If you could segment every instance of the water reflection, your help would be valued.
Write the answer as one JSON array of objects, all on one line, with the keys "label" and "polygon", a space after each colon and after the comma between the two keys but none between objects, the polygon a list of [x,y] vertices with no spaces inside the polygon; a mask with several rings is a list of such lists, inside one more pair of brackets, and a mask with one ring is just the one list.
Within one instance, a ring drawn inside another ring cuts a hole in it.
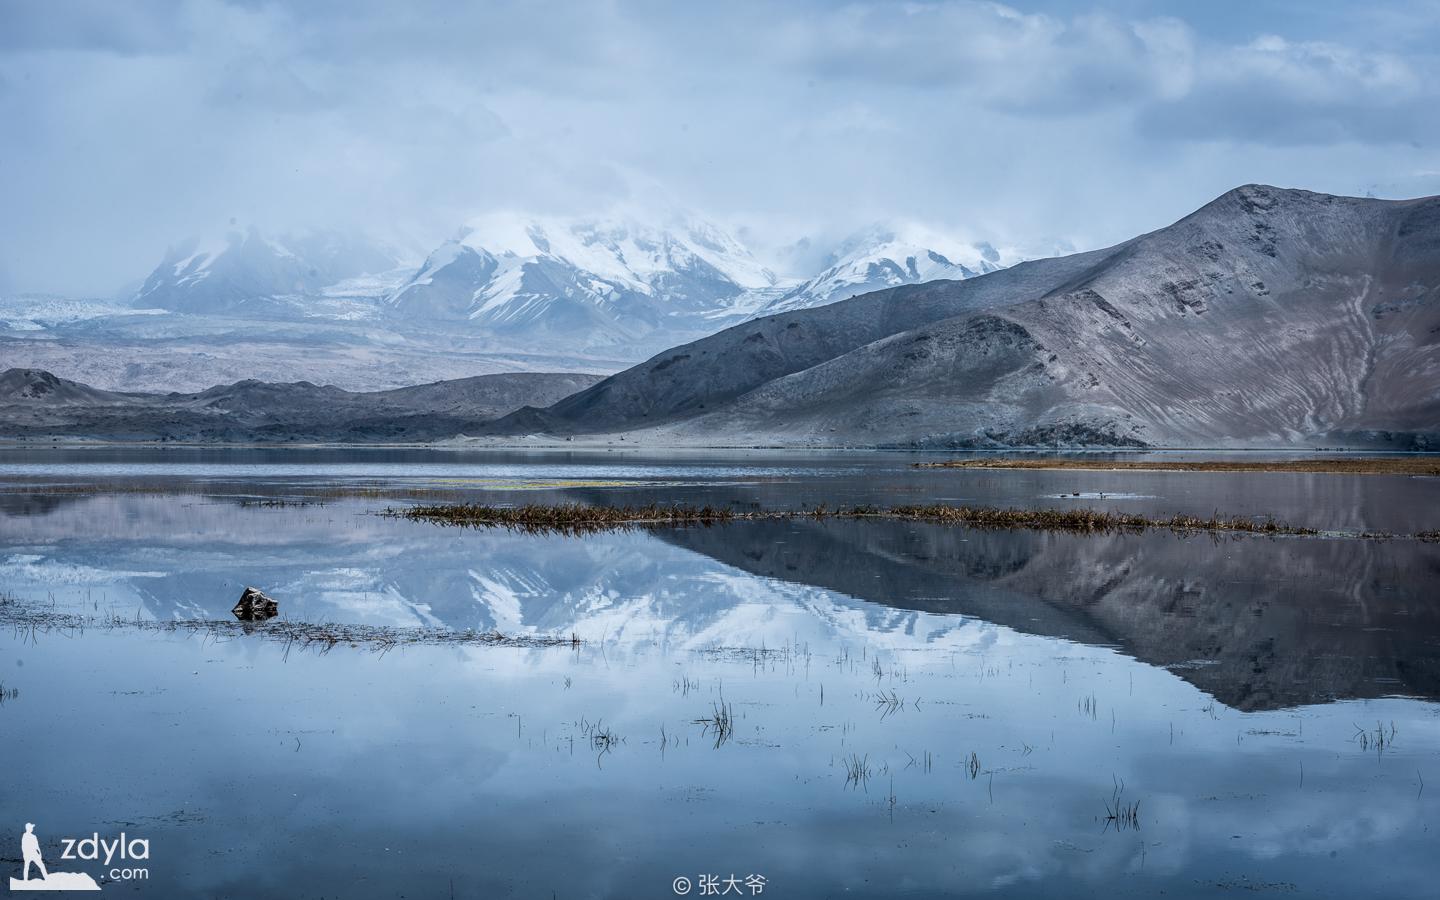
[{"label": "water reflection", "polygon": [[[648,503],[673,502],[755,505],[769,508],[934,502],[1073,508],[1078,505],[1149,514],[1269,516],[1314,528],[1406,532],[1437,528],[1432,511],[1440,507],[1440,478],[1384,475],[1352,476],[1322,474],[1029,471],[915,469],[913,463],[938,457],[909,453],[772,451],[567,452],[368,449],[193,449],[115,448],[24,450],[0,449],[0,477],[11,491],[29,486],[31,494],[0,492],[0,510],[62,501],[44,495],[47,487],[83,488],[97,484],[105,489],[182,484],[235,494],[282,495],[360,487],[439,490],[497,502],[515,502],[518,491],[534,502]],[[1130,458],[1164,458],[1186,454],[1119,454]],[[1244,453],[1250,461],[1268,454]]]},{"label": "water reflection", "polygon": [[247,508],[219,499],[113,495],[78,499],[65,507],[26,517],[25,537],[8,533],[0,576],[13,594],[58,598],[112,614],[178,618],[221,618],[243,587],[260,580],[290,618],[571,635],[623,645],[643,641],[686,650],[715,641],[748,646],[855,641],[934,647],[971,619],[1037,635],[1118,648],[1138,660],[1170,669],[1233,708],[1265,709],[1394,694],[1440,699],[1440,613],[1431,596],[1440,578],[1440,545],[1405,541],[1184,537],[1166,533],[1100,536],[980,531],[921,523],[792,519],[573,538],[447,529],[378,517],[373,504],[349,501],[307,508]]},{"label": "water reflection", "polygon": [[[768,896],[1214,896],[1240,890],[1328,897],[1371,893],[1378,870],[1398,897],[1431,890],[1440,780],[1436,584],[1440,547],[1409,542],[990,533],[912,523],[797,520],[571,538],[448,529],[374,516],[371,501],[266,509],[215,497],[119,494],[31,504],[0,518],[0,590],[61,609],[158,618],[223,618],[246,583],[264,587],[287,618],[569,634],[588,639],[581,648],[421,647],[380,654],[342,647],[320,655],[250,638],[218,641],[120,629],[0,635],[0,681],[19,694],[0,705],[0,766],[12,773],[6,807],[44,820],[47,836],[126,830],[151,837],[153,896],[665,897],[677,876],[764,874]],[[700,722],[722,702],[734,712],[734,732],[719,746]],[[1134,829],[1105,821],[1117,794],[1140,807]],[[851,784],[844,763],[858,756],[870,775]],[[1379,727],[1392,736],[1383,747],[1361,735]],[[601,753],[592,740],[598,726],[614,739]]]},{"label": "water reflection", "polygon": [[1413,542],[1181,536],[1170,534],[1087,536],[1025,532],[979,532],[926,524],[791,520],[728,528],[657,531],[656,536],[754,574],[819,586],[893,607],[970,616],[1030,633],[1118,647],[1141,661],[1168,667],[1233,708],[1260,709],[1396,694],[1440,699],[1440,608],[1432,598],[1440,577],[1440,546]]}]

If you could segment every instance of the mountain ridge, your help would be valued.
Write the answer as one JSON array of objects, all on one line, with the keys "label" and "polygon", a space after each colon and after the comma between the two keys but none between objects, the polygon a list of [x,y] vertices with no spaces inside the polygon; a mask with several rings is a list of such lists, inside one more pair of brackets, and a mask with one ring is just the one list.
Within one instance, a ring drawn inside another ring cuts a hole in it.
[{"label": "mountain ridge", "polygon": [[336,442],[399,442],[430,441],[452,437],[533,401],[552,400],[594,383],[600,376],[566,373],[510,373],[475,376],[383,391],[354,392],[306,381],[279,383],[248,379],[195,392],[146,393],[105,391],[34,369],[9,369],[0,374],[0,438],[20,439],[61,436],[98,440],[243,442],[331,441]]},{"label": "mountain ridge", "polygon": [[1245,184],[1173,224],[1103,250],[1021,264],[974,279],[888,289],[823,307],[754,320],[666,352],[546,409],[520,410],[493,426],[494,434],[626,435],[641,442],[946,447],[1065,445],[1114,446],[1284,446],[1350,441],[1427,448],[1440,442],[1440,197],[1384,202]]},{"label": "mountain ridge", "polygon": [[[512,406],[434,408],[421,392],[338,404],[306,434],[323,441],[351,414],[363,439],[437,440],[460,436],[492,443],[572,441],[687,446],[887,447],[927,449],[1009,447],[1270,447],[1347,446],[1426,450],[1440,447],[1440,197],[1385,201],[1244,184],[1174,223],[1101,250],[1036,260],[974,277],[889,287],[827,305],[754,318],[673,347],[610,377],[555,382],[550,393],[511,392]],[[75,433],[77,409],[152,402],[109,399],[84,386],[36,383],[19,407],[26,434]],[[257,426],[296,440],[293,423],[261,420],[267,388],[231,386],[240,431],[200,428],[201,439],[223,440]],[[318,407],[333,399],[313,385],[289,385],[274,402],[281,406],[298,398]],[[185,412],[213,416],[185,425],[214,424],[217,406],[196,411],[194,397]],[[37,411],[40,393],[54,399],[50,425]],[[87,423],[93,436],[104,422]]]},{"label": "mountain ridge", "polygon": [[964,251],[972,265],[953,262],[934,247],[963,245],[930,232],[875,227],[852,236],[832,250],[822,269],[781,278],[763,264],[747,246],[722,228],[693,215],[672,214],[650,222],[628,215],[563,218],[503,213],[472,218],[455,236],[429,251],[418,266],[407,266],[402,252],[378,241],[338,232],[313,232],[271,239],[253,226],[233,229],[217,240],[189,240],[171,248],[134,297],[131,306],[190,314],[279,319],[321,318],[366,321],[407,329],[450,328],[504,343],[560,342],[576,352],[630,352],[633,359],[757,315],[818,305],[878,287],[943,278],[964,278],[997,267],[1002,257],[988,243]]}]

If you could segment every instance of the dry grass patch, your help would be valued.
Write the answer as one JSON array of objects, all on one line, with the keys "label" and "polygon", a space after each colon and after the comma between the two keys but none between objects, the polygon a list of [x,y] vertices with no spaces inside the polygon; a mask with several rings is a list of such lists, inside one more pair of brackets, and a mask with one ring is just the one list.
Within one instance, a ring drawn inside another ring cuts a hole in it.
[{"label": "dry grass patch", "polygon": [[1183,532],[1258,533],[1276,535],[1314,535],[1316,531],[1267,518],[1170,516],[1161,518],[1091,509],[1059,510],[954,506],[938,504],[884,507],[866,506],[769,511],[739,511],[715,506],[589,506],[581,504],[504,506],[476,504],[419,505],[385,510],[386,515],[445,525],[473,527],[497,527],[538,533],[579,534],[665,526],[722,524],[741,521],[800,519],[881,519],[931,522],[987,529],[1013,529],[1097,533],[1159,529]]}]

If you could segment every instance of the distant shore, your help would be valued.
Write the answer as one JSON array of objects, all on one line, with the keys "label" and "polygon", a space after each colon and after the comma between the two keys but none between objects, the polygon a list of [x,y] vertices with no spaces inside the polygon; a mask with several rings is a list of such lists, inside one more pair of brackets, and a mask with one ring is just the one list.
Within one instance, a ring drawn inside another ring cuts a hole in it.
[{"label": "distant shore", "polygon": [[1333,457],[1281,460],[1202,460],[1195,461],[1167,460],[1115,460],[1060,458],[984,458],[915,463],[916,468],[1106,471],[1205,472],[1243,473],[1248,472],[1346,474],[1391,474],[1440,476],[1440,458],[1432,456],[1396,456],[1355,458]]},{"label": "distant shore", "polygon": [[[1133,463],[1110,460],[1111,455],[1227,454],[1306,455],[1297,465],[1312,463],[1338,473],[1357,473],[1351,466],[1363,462],[1389,463],[1388,458],[1360,457],[1344,460],[1345,466],[1328,467],[1333,460],[1363,454],[1384,454],[1388,457],[1432,460],[1440,467],[1440,451],[1360,446],[1315,447],[1274,445],[1237,446],[1191,445],[1125,447],[1079,445],[1071,447],[1038,446],[944,447],[883,444],[782,442],[724,442],[600,434],[571,436],[475,437],[463,435],[427,441],[232,440],[124,439],[54,435],[17,437],[0,434],[0,451],[101,450],[411,450],[502,452],[522,451],[723,452],[777,451],[807,453],[906,454],[930,457],[972,453],[980,461],[960,460],[915,464],[919,467],[950,468],[966,467],[1117,470],[1127,468],[1179,471],[1268,471],[1279,463],[1182,462],[1152,461]],[[1059,452],[1097,457],[1092,459],[1043,457],[1037,454]],[[990,459],[993,454],[1034,454],[1034,459],[1004,457]]]}]

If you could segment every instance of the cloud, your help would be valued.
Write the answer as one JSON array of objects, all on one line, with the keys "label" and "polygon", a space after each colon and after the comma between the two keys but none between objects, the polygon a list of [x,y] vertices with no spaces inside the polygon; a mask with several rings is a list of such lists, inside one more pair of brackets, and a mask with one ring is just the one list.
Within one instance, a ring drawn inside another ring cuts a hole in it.
[{"label": "cloud", "polygon": [[823,78],[891,84],[910,88],[952,91],[995,108],[1021,112],[1084,113],[1105,105],[1182,92],[1188,83],[1194,41],[1185,23],[1169,17],[1129,23],[1104,14],[1084,14],[1068,20],[1042,14],[1025,14],[1003,4],[951,0],[938,3],[872,3],[847,6],[817,21],[790,21],[777,40],[779,53]]},{"label": "cloud", "polygon": [[0,28],[0,52],[19,51],[75,50],[131,54],[179,49],[185,39],[177,17],[183,0],[161,0],[141,5],[124,5],[102,0],[73,0],[62,4],[18,0],[6,4],[2,13],[4,26]]},{"label": "cloud", "polygon": [[1335,143],[1433,142],[1440,131],[1440,74],[1431,61],[1406,59],[1391,53],[1358,51],[1330,42],[1294,42],[1269,34],[1241,46],[1221,49],[1207,57],[1193,88],[1170,103],[1153,105],[1142,116],[1142,126],[1148,134],[1177,139],[1225,139],[1283,145]]},{"label": "cloud", "polygon": [[818,20],[790,21],[776,38],[776,54],[818,78],[847,82],[862,91],[875,84],[936,93],[1012,114],[1083,117],[1116,105],[1133,110],[1144,135],[1165,139],[1228,140],[1279,145],[1433,140],[1440,122],[1440,75],[1432,57],[1411,59],[1392,52],[1355,50],[1335,41],[1294,41],[1269,33],[1237,45],[1202,39],[1183,21],[1169,17],[1129,21],[1096,11],[1068,18],[1026,13],[995,3],[947,0],[929,3],[865,3],[845,6]]},{"label": "cloud", "polygon": [[335,224],[437,243],[474,215],[499,208],[584,216],[613,207],[692,207],[777,248],[886,222],[914,222],[1003,246],[1098,246],[1162,225],[1240,182],[1275,181],[1337,193],[1431,184],[1393,174],[1432,170],[1440,29],[1420,4],[1397,0],[1297,17],[1287,0],[1257,0],[1245,15],[1197,4],[1096,0],[1081,7],[1046,0],[834,3],[817,0],[674,5],[635,0],[456,3],[312,0],[303,4],[178,0],[139,4],[14,0],[0,5],[0,266],[14,289],[100,294],[145,274],[168,245],[234,217],[277,231]]}]

